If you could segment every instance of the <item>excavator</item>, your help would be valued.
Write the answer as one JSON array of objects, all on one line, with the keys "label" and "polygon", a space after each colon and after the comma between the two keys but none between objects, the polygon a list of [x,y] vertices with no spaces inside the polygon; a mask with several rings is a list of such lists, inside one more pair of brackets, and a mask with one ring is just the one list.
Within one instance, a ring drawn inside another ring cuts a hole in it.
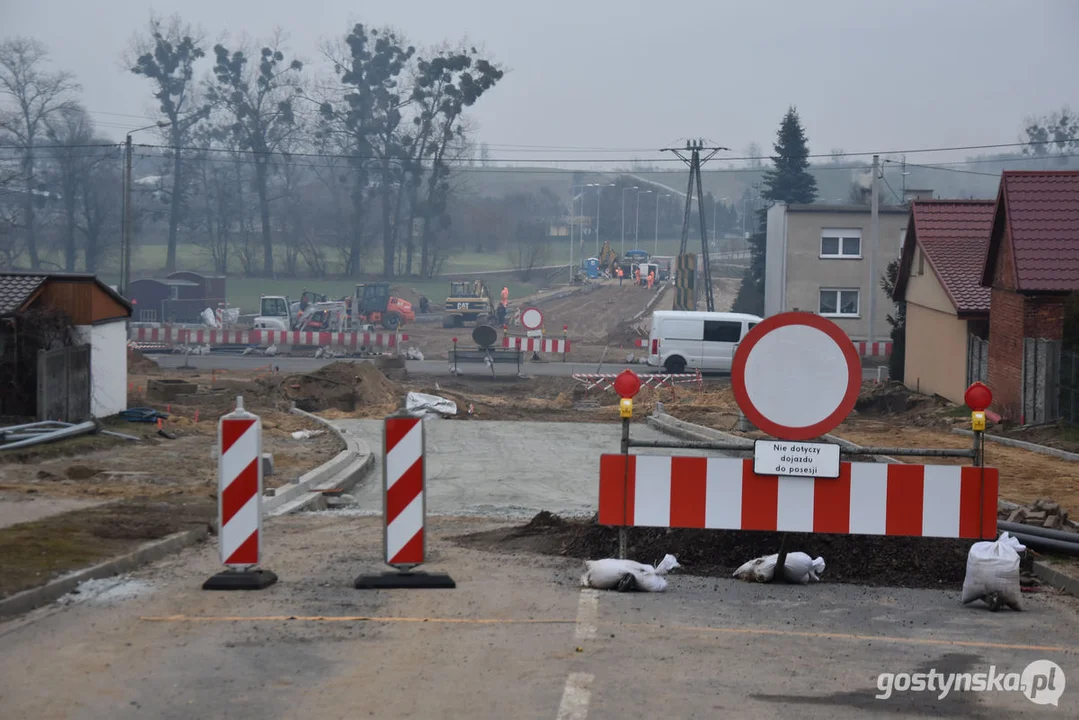
[{"label": "excavator", "polygon": [[488,287],[481,279],[473,281],[450,281],[450,292],[445,302],[445,311],[443,317],[443,328],[462,327],[467,322],[474,322],[478,325],[494,324],[496,316],[495,312],[496,304],[491,297]]},{"label": "excavator", "polygon": [[611,247],[609,241],[604,241],[599,257],[599,264],[601,271],[606,272],[610,277],[614,277],[616,267],[618,266],[618,255]]}]

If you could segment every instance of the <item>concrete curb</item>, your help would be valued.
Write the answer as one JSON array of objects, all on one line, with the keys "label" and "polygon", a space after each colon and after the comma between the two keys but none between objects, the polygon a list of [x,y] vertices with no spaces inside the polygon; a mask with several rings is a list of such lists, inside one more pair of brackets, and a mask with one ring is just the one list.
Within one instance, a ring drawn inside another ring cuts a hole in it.
[{"label": "concrete curb", "polygon": [[[735,435],[684,421],[664,413],[659,415],[653,415],[646,418],[646,424],[666,434],[686,440],[701,442],[745,442],[746,438],[739,437]],[[744,451],[732,451],[752,455],[752,447]]]},{"label": "concrete curb", "polygon": [[655,306],[666,293],[671,286],[671,283],[664,283],[659,288],[643,309],[631,318],[629,322],[635,322],[640,319],[645,315],[651,312]]},{"label": "concrete curb", "polygon": [[[665,413],[658,416],[651,416],[646,419],[646,423],[658,430],[673,436],[688,440],[708,442],[712,441],[729,442],[745,441],[748,439],[736,435],[716,430],[678,419]],[[822,438],[839,445],[845,449],[858,449],[862,447],[846,440],[829,434]],[[891,463],[899,463],[900,461],[883,456],[869,456],[874,462]],[[751,455],[753,449],[749,449],[743,452]]]},{"label": "concrete curb", "polygon": [[354,436],[325,419],[293,407],[291,412],[308,418],[325,426],[346,444],[346,448],[324,464],[302,475],[297,481],[275,489],[274,495],[263,498],[263,516],[277,516],[303,509],[320,500],[324,490],[350,490],[373,466],[374,458],[366,442]]},{"label": "concrete curb", "polygon": [[[831,434],[825,434],[822,438],[839,445],[842,449],[851,450],[860,449],[863,447],[851,442],[843,439]],[[890,457],[878,455],[867,456],[875,462],[880,463],[903,464],[902,461]]]},{"label": "concrete curb", "polygon": [[1033,571],[1034,575],[1044,582],[1052,586],[1062,590],[1074,596],[1079,597],[1079,579],[1063,573],[1042,562],[1035,561],[1033,564]]},{"label": "concrete curb", "polygon": [[[1073,453],[1051,447],[1003,437],[995,436],[985,432],[984,439],[988,441],[1051,456],[1070,461],[1079,462],[1079,453]],[[956,434],[973,437],[973,431],[953,427],[952,432]]]},{"label": "concrete curb", "polygon": [[73,590],[83,581],[107,577],[126,572],[180,550],[205,539],[208,534],[208,526],[201,526],[189,530],[178,532],[157,540],[146,543],[131,552],[87,568],[73,572],[51,581],[42,586],[20,592],[0,601],[0,618],[24,613],[54,601]]}]

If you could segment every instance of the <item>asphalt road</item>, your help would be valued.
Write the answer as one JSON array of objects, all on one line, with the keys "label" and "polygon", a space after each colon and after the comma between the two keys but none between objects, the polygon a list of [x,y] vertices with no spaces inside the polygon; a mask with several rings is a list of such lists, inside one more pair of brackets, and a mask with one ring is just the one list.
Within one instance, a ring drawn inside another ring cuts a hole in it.
[{"label": "asphalt road", "polygon": [[[598,507],[597,465],[600,454],[620,452],[620,424],[542,422],[452,421],[431,419],[426,422],[426,443],[428,463],[427,501],[429,512],[439,514],[530,518],[542,509],[565,515],[591,516]],[[377,448],[381,447],[382,422],[378,420],[336,420],[335,424]],[[353,491],[360,511],[381,512],[382,498],[380,482],[368,482]],[[666,436],[643,424],[633,425],[633,438],[658,441]],[[671,454],[675,451],[650,449],[648,454]],[[681,451],[685,454],[704,455],[695,451]],[[373,476],[380,477],[381,465]]]},{"label": "asphalt road", "polygon": [[[356,575],[383,571],[381,519],[331,511],[270,519],[263,526],[263,566],[278,573],[280,582],[260,592],[213,593],[200,590],[201,582],[220,569],[215,543],[206,543],[12,622],[0,624],[0,714],[5,718],[230,718],[237,720],[300,718],[535,718],[544,720],[715,717],[844,720],[879,716],[992,719],[1079,715],[1079,604],[1052,592],[1027,595],[1022,613],[960,605],[958,591],[861,587],[824,582],[810,586],[752,585],[725,578],[694,577],[692,566],[674,573],[664,594],[623,594],[580,589],[581,562],[575,559],[464,548],[454,538],[496,528],[506,520],[438,515],[458,512],[514,514],[536,504],[571,510],[593,502],[597,454],[616,444],[616,424],[496,423],[432,420],[429,425],[430,487],[426,570],[448,572],[458,584],[455,590],[358,591],[351,586]],[[1053,660],[1072,681],[1054,708],[1034,704],[1019,692],[912,692],[904,689],[882,699],[880,673],[1019,673],[1034,660]],[[368,513],[377,507],[379,476],[373,473],[356,492]],[[378,428],[356,423],[349,430],[368,436]]]},{"label": "asphalt road", "polygon": [[[163,368],[177,368],[185,365],[201,369],[235,370],[261,368],[271,364],[283,371],[303,371],[319,368],[336,360],[332,359],[298,358],[278,356],[268,358],[264,357],[216,354],[187,356],[171,355],[149,355]],[[626,368],[632,369],[639,373],[651,373],[657,370],[646,365],[631,365],[615,363],[584,363],[551,361],[553,362],[526,362],[521,365],[523,374],[542,376],[566,376],[585,373],[617,373]],[[446,360],[425,361],[406,361],[406,369],[412,374],[450,376],[449,364]],[[463,375],[489,375],[489,370],[481,364],[463,364],[458,366]],[[496,365],[496,374],[500,376],[515,376],[517,371],[516,365]],[[867,367],[863,369],[863,378],[868,380],[877,379],[877,368]]]}]

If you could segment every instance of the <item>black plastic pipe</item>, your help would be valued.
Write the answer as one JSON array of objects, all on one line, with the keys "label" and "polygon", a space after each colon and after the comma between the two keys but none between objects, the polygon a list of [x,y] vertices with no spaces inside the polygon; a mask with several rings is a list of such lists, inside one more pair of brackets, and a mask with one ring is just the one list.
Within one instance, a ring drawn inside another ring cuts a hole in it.
[{"label": "black plastic pipe", "polygon": [[1074,533],[1028,525],[1003,521],[998,521],[997,526],[999,530],[1006,531],[1012,534],[1020,533],[1053,539],[1071,543],[1079,543],[1079,533]]},{"label": "black plastic pipe", "polygon": [[1016,538],[1024,545],[1043,552],[1050,552],[1073,556],[1079,556],[1079,543],[1073,543],[1042,537],[1015,532],[1011,534]]}]

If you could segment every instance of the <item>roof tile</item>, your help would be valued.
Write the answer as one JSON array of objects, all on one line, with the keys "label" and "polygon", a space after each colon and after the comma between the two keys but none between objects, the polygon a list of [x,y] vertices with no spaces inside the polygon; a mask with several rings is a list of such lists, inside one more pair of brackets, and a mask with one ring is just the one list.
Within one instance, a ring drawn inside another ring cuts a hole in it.
[{"label": "roof tile", "polygon": [[990,288],[980,286],[981,274],[994,216],[994,202],[990,200],[981,201],[917,200],[912,203],[915,236],[918,243],[959,312],[988,312],[990,307]]},{"label": "roof tile", "polygon": [[43,282],[47,279],[46,275],[19,273],[0,273],[0,315],[5,315],[15,312],[39,286]]},{"label": "roof tile", "polygon": [[1018,289],[1026,291],[1079,291],[1079,171],[1009,171],[1002,174],[1001,193],[1009,226],[1018,280]]}]

